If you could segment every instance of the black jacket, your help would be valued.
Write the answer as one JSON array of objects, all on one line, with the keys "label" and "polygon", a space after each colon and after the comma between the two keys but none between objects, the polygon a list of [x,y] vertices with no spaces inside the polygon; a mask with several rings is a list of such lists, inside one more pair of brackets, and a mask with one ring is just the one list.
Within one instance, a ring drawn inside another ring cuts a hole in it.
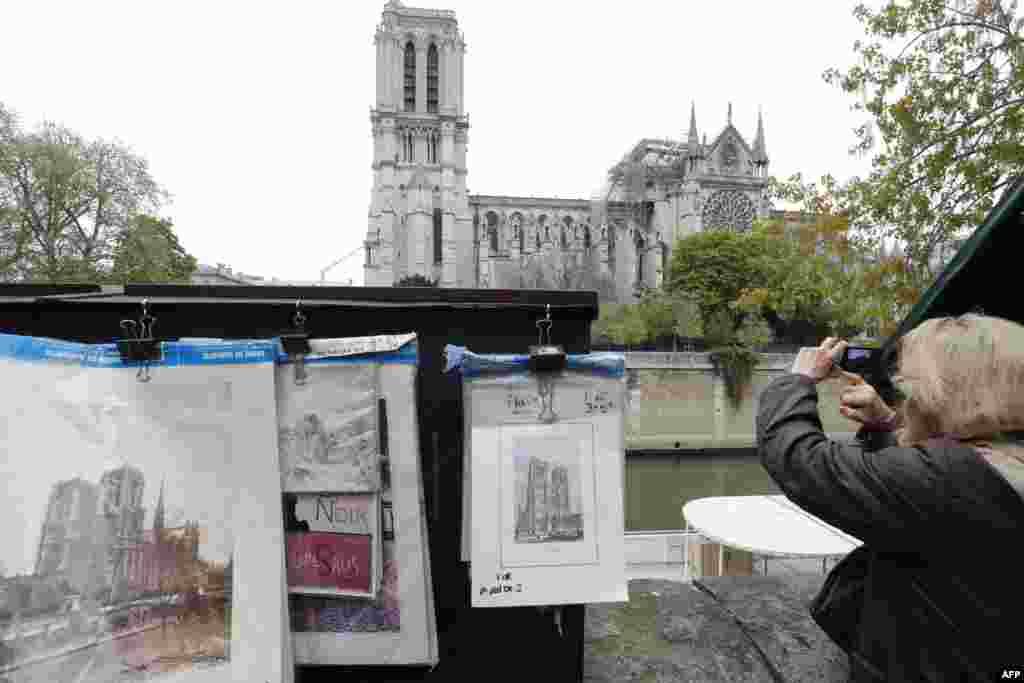
[{"label": "black jacket", "polygon": [[[863,591],[845,593],[863,596],[859,611],[839,612],[860,623],[848,624],[851,642],[845,644],[826,627],[826,631],[850,652],[853,681],[997,681],[1004,669],[1024,669],[1024,562],[1020,561],[1024,526],[1024,500],[1003,476],[972,449],[952,439],[935,439],[911,449],[889,445],[879,450],[830,441],[821,430],[815,384],[802,375],[786,374],[773,381],[761,394],[757,422],[758,446],[762,463],[784,494],[801,508],[863,541],[863,549],[850,554],[846,574],[855,563],[863,569]],[[842,573],[842,563],[832,571]]]}]

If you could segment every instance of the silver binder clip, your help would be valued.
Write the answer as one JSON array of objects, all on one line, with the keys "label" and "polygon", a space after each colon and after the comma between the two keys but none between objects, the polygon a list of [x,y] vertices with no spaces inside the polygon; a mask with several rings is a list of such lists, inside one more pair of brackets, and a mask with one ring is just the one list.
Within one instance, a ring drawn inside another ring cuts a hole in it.
[{"label": "silver binder clip", "polygon": [[308,378],[305,366],[305,356],[310,353],[311,349],[305,329],[306,318],[301,309],[301,299],[296,301],[296,307],[290,319],[291,329],[281,334],[280,338],[283,349],[294,365],[294,383],[299,386],[305,385]]},{"label": "silver binder clip", "polygon": [[147,298],[141,301],[142,313],[138,321],[130,320],[122,320],[120,325],[127,337],[117,340],[117,346],[123,362],[128,363],[139,363],[136,377],[139,382],[149,382],[151,378],[150,373],[150,363],[158,361],[162,358],[160,345],[153,335],[153,328],[157,319],[149,313],[149,303]]},{"label": "silver binder clip", "polygon": [[533,372],[551,372],[566,369],[567,358],[564,348],[551,343],[551,331],[553,327],[550,312],[550,303],[546,307],[546,314],[544,318],[539,319],[536,323],[538,330],[538,344],[529,348],[528,368]]},{"label": "silver binder clip", "polygon": [[542,423],[551,424],[558,420],[558,416],[553,409],[555,380],[559,371],[564,370],[567,364],[567,357],[563,347],[551,344],[551,330],[553,326],[550,313],[550,305],[547,304],[545,318],[539,319],[536,323],[538,330],[538,344],[529,348],[528,367],[530,371],[536,374],[538,382],[538,395],[542,408],[538,418]]}]

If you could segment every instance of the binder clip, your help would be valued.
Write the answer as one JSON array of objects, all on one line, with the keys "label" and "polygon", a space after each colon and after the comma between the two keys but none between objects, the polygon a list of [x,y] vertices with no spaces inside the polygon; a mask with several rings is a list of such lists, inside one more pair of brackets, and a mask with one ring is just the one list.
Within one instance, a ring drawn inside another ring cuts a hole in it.
[{"label": "binder clip", "polygon": [[536,324],[538,329],[538,344],[529,346],[528,368],[532,372],[555,372],[566,369],[567,357],[563,347],[551,344],[551,330],[553,326],[550,314],[550,303],[546,307],[546,316],[538,320]]},{"label": "binder clip", "polygon": [[126,336],[116,342],[123,363],[139,363],[137,378],[140,382],[150,382],[149,363],[161,361],[162,353],[159,341],[153,337],[153,328],[157,319],[149,313],[149,303],[147,298],[141,301],[142,313],[138,321],[130,320],[122,320],[120,325]]},{"label": "binder clip", "polygon": [[283,349],[288,357],[294,364],[294,378],[295,384],[300,386],[305,384],[307,380],[305,365],[305,356],[311,352],[308,335],[305,330],[306,318],[301,309],[301,300],[297,300],[295,310],[290,318],[291,329],[281,334],[279,338]]}]

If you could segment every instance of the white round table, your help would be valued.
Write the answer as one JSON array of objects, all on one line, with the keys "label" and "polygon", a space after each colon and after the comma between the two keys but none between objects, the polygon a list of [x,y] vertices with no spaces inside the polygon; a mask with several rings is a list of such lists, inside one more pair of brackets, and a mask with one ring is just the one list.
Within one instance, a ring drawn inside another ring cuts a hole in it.
[{"label": "white round table", "polygon": [[[694,531],[720,545],[720,567],[725,545],[769,558],[827,558],[845,556],[862,542],[801,509],[783,496],[768,496],[709,497],[691,501],[682,506],[688,532]],[[684,545],[685,579],[690,580],[689,539],[691,534],[686,534]]]}]

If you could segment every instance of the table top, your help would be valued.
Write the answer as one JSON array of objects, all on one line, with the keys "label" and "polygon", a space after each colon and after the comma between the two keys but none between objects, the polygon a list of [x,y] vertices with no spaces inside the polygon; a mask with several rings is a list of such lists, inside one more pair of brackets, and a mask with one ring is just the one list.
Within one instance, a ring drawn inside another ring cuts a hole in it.
[{"label": "table top", "polygon": [[760,555],[779,557],[828,557],[845,555],[861,544],[859,540],[830,525],[801,509],[782,495],[764,496],[709,497],[691,501],[682,506],[687,525],[709,539],[722,545],[747,551]]}]

